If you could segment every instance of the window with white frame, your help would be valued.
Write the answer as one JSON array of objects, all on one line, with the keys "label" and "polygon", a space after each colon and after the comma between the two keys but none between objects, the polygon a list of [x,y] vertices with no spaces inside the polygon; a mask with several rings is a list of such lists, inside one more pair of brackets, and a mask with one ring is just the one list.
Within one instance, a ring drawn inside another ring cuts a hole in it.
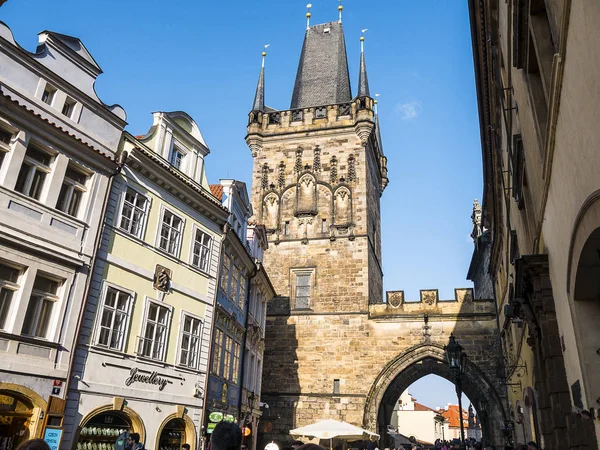
[{"label": "window with white frame", "polygon": [[127,187],[124,196],[121,213],[119,228],[139,238],[142,238],[144,224],[148,209],[149,202],[147,198],[130,187]]},{"label": "window with white frame", "polygon": [[232,266],[232,271],[230,289],[228,292],[228,297],[233,300],[234,300],[234,302],[238,300],[237,298],[239,282],[240,272],[239,268],[234,264]]},{"label": "window with white frame", "polygon": [[25,335],[43,338],[47,337],[52,316],[55,306],[59,299],[58,292],[62,282],[38,273],[36,276],[28,306],[25,316],[22,330],[22,334]]},{"label": "window with white frame", "polygon": [[177,147],[178,146],[173,145],[171,152],[170,151],[169,161],[171,165],[180,170],[181,170],[183,159],[184,161],[185,154],[182,150]]},{"label": "window with white frame", "polygon": [[0,263],[0,330],[5,329],[14,294],[19,288],[18,281],[21,270],[7,265],[3,263]]},{"label": "window with white frame", "polygon": [[10,144],[12,139],[13,133],[10,132],[4,129],[0,128],[0,167],[1,167],[5,156],[10,150]]},{"label": "window with white frame", "polygon": [[37,200],[40,197],[46,176],[50,171],[50,164],[53,157],[36,146],[30,144],[26,150],[25,157],[20,169],[17,179],[15,190],[24,194]]},{"label": "window with white frame", "polygon": [[183,219],[177,216],[168,210],[164,209],[163,213],[159,241],[159,248],[173,255],[178,255],[180,240],[183,227]]},{"label": "window with white frame", "polygon": [[205,272],[207,272],[209,267],[210,254],[211,238],[208,234],[204,232],[199,229],[196,229],[195,232],[193,248],[192,255],[192,265],[196,267]]},{"label": "window with white frame", "polygon": [[67,169],[59,195],[56,208],[72,216],[76,217],[78,213],[82,198],[87,189],[86,184],[88,179],[88,175],[72,163],[70,163]]},{"label": "window with white frame", "polygon": [[314,273],[314,269],[294,269],[292,273],[295,279],[293,286],[293,294],[295,309],[305,309],[310,307],[311,299],[311,295]]},{"label": "window with white frame", "polygon": [[240,362],[240,343],[234,340],[233,344],[233,348],[232,357],[233,357],[232,364],[232,369],[233,369],[231,381],[236,384],[237,384],[239,380]]},{"label": "window with white frame", "polygon": [[114,350],[123,351],[125,340],[125,335],[128,323],[130,307],[132,297],[130,293],[111,287],[107,287],[99,324],[98,335],[96,345]]},{"label": "window with white frame", "polygon": [[200,319],[184,314],[183,319],[183,324],[181,332],[181,342],[180,349],[179,364],[194,369],[198,369],[199,367],[200,352],[201,346],[202,321]]},{"label": "window with white frame", "polygon": [[223,343],[224,333],[221,329],[215,328],[215,337],[213,349],[213,358],[211,370],[215,375],[221,375],[221,371],[222,349]]},{"label": "window with white frame", "polygon": [[220,286],[223,292],[229,297],[229,279],[231,263],[231,258],[227,254],[223,254],[223,260],[221,270]]},{"label": "window with white frame", "polygon": [[161,361],[164,359],[169,325],[170,321],[170,311],[167,307],[151,301],[148,301],[145,322],[143,327],[142,336],[139,337],[138,350],[138,355]]}]

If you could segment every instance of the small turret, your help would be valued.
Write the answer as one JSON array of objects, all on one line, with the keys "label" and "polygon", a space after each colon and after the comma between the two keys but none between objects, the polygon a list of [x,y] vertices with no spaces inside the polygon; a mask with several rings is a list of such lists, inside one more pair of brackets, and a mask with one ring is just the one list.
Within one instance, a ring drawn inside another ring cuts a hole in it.
[{"label": "small turret", "polygon": [[[359,75],[358,88],[358,92],[357,97],[370,97],[370,93],[367,72],[365,59],[364,52],[364,35],[360,37],[361,44],[360,69]],[[365,29],[363,33],[367,30]]]},{"label": "small turret", "polygon": [[[252,111],[264,111],[265,107],[264,80],[265,60],[267,54],[264,50],[262,53],[262,64],[255,95]],[[265,50],[269,46],[270,45],[265,45]]]}]

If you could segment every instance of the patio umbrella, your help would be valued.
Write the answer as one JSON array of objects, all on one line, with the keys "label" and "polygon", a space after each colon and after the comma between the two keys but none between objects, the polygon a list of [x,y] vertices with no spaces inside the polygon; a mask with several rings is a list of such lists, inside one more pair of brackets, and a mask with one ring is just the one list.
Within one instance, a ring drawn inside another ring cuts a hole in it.
[{"label": "patio umbrella", "polygon": [[341,422],[332,419],[328,419],[289,431],[291,436],[295,438],[304,436],[330,440],[330,445],[333,438],[348,440],[359,440],[364,439],[377,440],[379,435],[360,428],[345,422]]}]

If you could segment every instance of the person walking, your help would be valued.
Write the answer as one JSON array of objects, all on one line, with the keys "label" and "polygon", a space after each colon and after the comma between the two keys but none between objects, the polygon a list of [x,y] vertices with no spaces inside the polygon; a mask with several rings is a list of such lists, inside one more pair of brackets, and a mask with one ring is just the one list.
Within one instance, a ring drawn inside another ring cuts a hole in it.
[{"label": "person walking", "polygon": [[145,450],[144,444],[140,442],[140,435],[137,433],[132,433],[128,436],[127,440],[126,449],[129,450]]}]

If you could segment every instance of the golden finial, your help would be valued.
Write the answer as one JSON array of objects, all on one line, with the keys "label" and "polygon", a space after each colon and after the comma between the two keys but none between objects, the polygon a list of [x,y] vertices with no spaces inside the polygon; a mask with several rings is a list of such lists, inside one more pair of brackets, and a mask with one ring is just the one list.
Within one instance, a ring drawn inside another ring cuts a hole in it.
[{"label": "golden finial", "polygon": [[361,41],[361,52],[364,52],[364,40],[365,42],[364,33],[369,30],[367,29],[362,29],[361,32],[360,43]]},{"label": "golden finial", "polygon": [[265,58],[267,55],[266,49],[270,46],[270,44],[266,44],[265,46],[264,44],[264,49],[262,53],[262,66],[264,69],[265,63]]},{"label": "golden finial", "polygon": [[309,3],[308,5],[307,3],[307,11],[306,15],[307,21],[307,31],[310,27],[310,22],[311,14],[310,9],[312,6],[313,5]]},{"label": "golden finial", "polygon": [[342,23],[342,16],[343,8],[342,1],[344,0],[339,0],[339,5],[337,9],[338,9],[339,13],[339,23]]}]

